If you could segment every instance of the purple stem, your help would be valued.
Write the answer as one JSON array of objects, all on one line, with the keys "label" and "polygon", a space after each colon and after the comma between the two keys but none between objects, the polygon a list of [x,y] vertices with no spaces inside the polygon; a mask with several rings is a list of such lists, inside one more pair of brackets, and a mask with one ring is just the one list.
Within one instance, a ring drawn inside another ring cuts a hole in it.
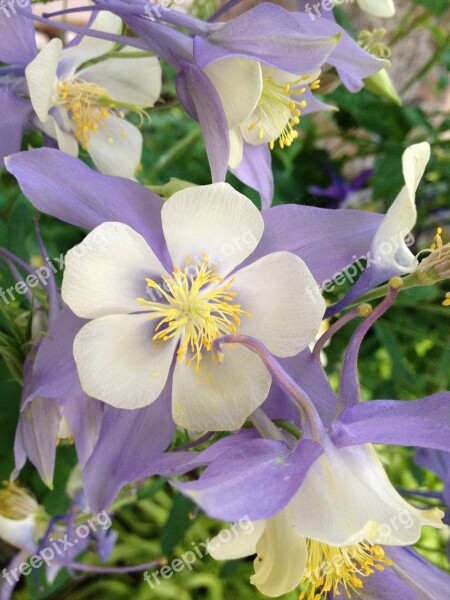
[{"label": "purple stem", "polygon": [[22,268],[30,274],[35,274],[35,270],[27,263],[6,249],[0,247],[0,256],[6,261],[4,262],[12,261]]},{"label": "purple stem", "polygon": [[320,353],[325,345],[337,331],[338,331],[345,325],[356,317],[367,317],[370,313],[371,309],[370,305],[363,304],[351,310],[332,324],[316,343],[314,347],[313,354],[320,364]]},{"label": "purple stem", "polygon": [[295,403],[305,414],[307,418],[307,422],[316,441],[320,440],[324,434],[324,430],[322,422],[318,413],[314,405],[306,393],[281,366],[268,350],[265,345],[251,337],[240,335],[228,335],[217,339],[213,343],[213,350],[220,352],[222,344],[240,344],[247,347],[258,355],[261,359],[274,379],[287,394],[293,399]]},{"label": "purple stem", "polygon": [[5,260],[5,261],[13,276],[19,284],[20,281],[22,283],[26,286],[24,292],[31,304],[33,298],[32,294],[30,290],[23,278],[21,274],[16,267],[13,262],[9,260]]},{"label": "purple stem", "polygon": [[[92,37],[114,42],[135,47],[141,50],[147,50],[147,45],[143,41],[133,37],[107,33],[96,30],[92,30],[91,28],[72,25],[66,23],[54,21],[50,19],[26,12],[26,11],[18,6],[16,6],[16,11],[23,16],[43,24],[84,35],[88,35]],[[106,8],[98,7],[89,7],[89,10],[106,10]]]},{"label": "purple stem", "polygon": [[182,451],[190,449],[210,440],[215,434],[217,432],[207,432],[197,439],[191,442],[181,446],[173,449],[173,452]]},{"label": "purple stem", "polygon": [[208,22],[215,22],[217,19],[242,2],[242,0],[228,0],[225,4],[216,11],[207,21]]},{"label": "purple stem", "polygon": [[113,12],[115,11],[118,15],[130,15],[144,18],[147,16],[152,17],[151,21],[154,20],[163,21],[172,25],[185,28],[194,34],[204,35],[210,32],[211,28],[208,24],[193,17],[174,10],[165,8],[157,4],[147,1],[140,4],[136,4],[129,6],[122,3],[110,3],[106,6],[85,6],[62,10],[49,13],[43,13],[48,17],[54,17],[72,13],[107,10]]},{"label": "purple stem", "polygon": [[386,297],[358,327],[351,339],[346,353],[344,358],[339,387],[340,391],[339,402],[340,400],[340,412],[349,407],[353,406],[361,401],[361,397],[357,366],[358,356],[363,339],[372,326],[393,304],[403,283],[402,278],[395,277],[389,282],[390,286]]},{"label": "purple stem", "polygon": [[46,248],[44,243],[42,237],[39,225],[39,220],[37,216],[34,216],[36,237],[42,257],[50,272],[50,277],[48,281],[48,290],[47,294],[49,303],[49,325],[51,325],[55,320],[60,310],[60,306],[58,290],[55,279],[51,263],[48,257]]},{"label": "purple stem", "polygon": [[163,558],[147,563],[126,567],[108,567],[92,565],[89,565],[75,561],[66,561],[63,559],[59,560],[54,558],[55,562],[59,562],[65,567],[75,570],[93,573],[107,574],[140,572],[160,565],[165,563],[165,559]]}]

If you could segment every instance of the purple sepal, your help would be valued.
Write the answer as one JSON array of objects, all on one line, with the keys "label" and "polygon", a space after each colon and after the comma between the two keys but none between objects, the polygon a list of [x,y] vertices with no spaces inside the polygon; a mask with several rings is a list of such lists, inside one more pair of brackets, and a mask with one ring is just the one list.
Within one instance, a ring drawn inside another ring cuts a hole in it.
[{"label": "purple sepal", "polygon": [[[33,60],[37,53],[37,49],[35,39],[35,32],[34,21],[30,18],[18,13],[15,2],[2,2],[0,6],[0,62],[12,64],[26,65]],[[28,14],[31,14],[31,1],[21,10]]]},{"label": "purple sepal", "polygon": [[197,481],[180,483],[172,481],[172,485],[194,500],[209,516],[226,521],[237,521],[244,516],[253,521],[268,518],[278,513],[292,498],[298,490],[309,469],[322,453],[322,447],[317,443],[310,440],[301,440],[294,451],[290,451],[285,442],[257,439],[240,444],[226,453],[208,467]]},{"label": "purple sepal", "polygon": [[168,383],[159,398],[147,407],[141,409],[127,410],[106,406],[97,444],[83,472],[86,497],[92,512],[96,513],[109,508],[123,486],[156,473],[153,463],[158,460],[171,441],[175,430],[171,414],[171,387]]},{"label": "purple sepal", "polygon": [[421,447],[446,451],[450,451],[450,392],[442,392],[421,399],[410,401],[388,400],[375,400],[355,405],[341,413],[337,421],[331,427],[330,436],[334,443],[339,447],[374,443]]},{"label": "purple sepal", "polygon": [[214,86],[204,72],[196,66],[183,61],[180,66],[180,71],[177,77],[177,89],[182,88],[183,92],[180,99],[186,101],[186,107],[189,113],[197,115],[203,134],[213,182],[224,181],[228,167],[229,153],[229,133],[225,114],[217,91]]},{"label": "purple sepal", "polygon": [[202,68],[216,60],[232,56],[252,59],[292,73],[307,74],[315,71],[323,65],[339,41],[332,38],[333,32],[319,37],[311,34],[311,25],[308,31],[301,31],[294,13],[288,11],[274,4],[262,3],[239,16],[220,25],[212,25],[210,33],[204,38],[197,36],[194,40],[194,61]]},{"label": "purple sepal", "polygon": [[268,144],[254,145],[248,144],[244,140],[243,157],[239,165],[231,171],[239,180],[259,192],[261,199],[261,205],[262,209],[266,209],[270,207],[272,201],[274,189],[274,184],[271,163],[271,153]]},{"label": "purple sepal", "polygon": [[128,179],[101,174],[91,169],[80,160],[57,150],[46,148],[42,148],[10,156],[7,162],[7,168],[17,179],[22,190],[31,203],[40,211],[82,228],[92,229],[106,221],[117,221],[125,223],[143,236],[163,263],[169,264],[167,250],[162,231],[161,220],[161,210],[163,202],[157,195],[138,183]]},{"label": "purple sepal", "polygon": [[154,468],[155,474],[166,477],[173,477],[188,473],[200,466],[208,465],[231,448],[233,448],[239,443],[259,438],[258,433],[252,429],[243,429],[224,438],[214,443],[202,452],[194,451],[174,451],[163,454],[154,464]]},{"label": "purple sepal", "polygon": [[[375,571],[369,576],[363,579],[364,587],[358,591],[358,600],[443,600],[448,597],[450,588],[450,575],[431,564],[411,547],[402,547],[390,546],[386,549],[386,557],[393,561],[393,566],[385,567],[383,571]],[[340,595],[330,594],[330,600],[340,600],[345,591],[340,588]]]},{"label": "purple sepal", "polygon": [[[27,118],[32,110],[32,107],[30,102],[17,96],[10,88],[1,86],[0,89],[0,104],[1,108],[0,117],[0,128],[1,132],[0,141],[0,167],[4,167],[4,158],[12,154],[20,151],[23,132]],[[0,23],[3,21],[0,13]]]},{"label": "purple sepal", "polygon": [[[263,236],[256,250],[244,264],[248,264],[269,253],[280,251],[292,252],[304,260],[320,286],[325,285],[332,277],[336,276],[353,263],[355,259],[367,254],[375,234],[385,215],[350,209],[332,210],[294,204],[276,206],[262,212],[265,225]],[[317,293],[315,289],[310,291],[313,294]]]},{"label": "purple sepal", "polygon": [[435,473],[444,483],[443,498],[444,502],[450,507],[450,451],[448,452],[437,450],[433,450],[426,448],[418,448],[415,455],[415,462],[420,466]]}]

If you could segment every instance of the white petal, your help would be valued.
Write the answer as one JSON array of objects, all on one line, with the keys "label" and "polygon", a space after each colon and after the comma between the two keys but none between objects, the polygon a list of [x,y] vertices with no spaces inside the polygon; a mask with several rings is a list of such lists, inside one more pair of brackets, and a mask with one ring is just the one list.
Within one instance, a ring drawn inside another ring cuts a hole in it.
[{"label": "white petal", "polygon": [[277,597],[293,590],[297,587],[305,569],[306,561],[306,542],[304,538],[296,534],[293,527],[292,513],[288,508],[266,522],[266,529],[257,544],[257,556],[254,562],[255,574],[250,578],[251,583],[257,587],[260,592],[269,597]]},{"label": "white petal", "polygon": [[258,103],[262,89],[262,76],[260,62],[241,58],[226,58],[217,60],[205,67],[204,71],[215,87],[221,100],[230,130],[238,126],[250,116]]},{"label": "white petal", "polygon": [[296,511],[295,520],[295,529],[299,535],[336,546],[351,545],[365,539],[372,543],[384,545],[407,545],[415,543],[420,537],[422,526],[427,525],[442,527],[441,520],[443,513],[437,509],[422,511],[408,504],[398,493],[390,482],[372,446],[368,445],[338,449],[327,439],[324,443],[325,453],[314,463],[307,475],[299,491],[289,505]]},{"label": "white petal", "polygon": [[403,174],[405,179],[405,185],[388,211],[373,240],[371,254],[373,259],[377,260],[379,264],[387,267],[394,267],[405,274],[413,270],[418,262],[407,246],[404,240],[414,226],[417,216],[415,201],[415,194],[430,156],[430,147],[428,143],[422,143],[409,147],[404,153],[402,159]]},{"label": "white petal", "polygon": [[45,122],[48,118],[48,112],[52,104],[52,97],[56,80],[58,65],[62,49],[62,41],[58,38],[54,38],[40,51],[34,60],[29,63],[25,70],[25,74],[33,107],[40,121]]},{"label": "white petal", "polygon": [[129,103],[143,108],[153,106],[161,94],[162,76],[161,66],[156,56],[141,58],[110,58],[88,67],[77,73],[77,77],[85,81],[94,83],[107,90],[112,99],[119,102]]},{"label": "white petal", "polygon": [[79,150],[78,143],[74,136],[60,128],[56,120],[49,114],[48,119],[45,123],[39,122],[38,127],[52,138],[57,140],[59,149],[67,154],[77,157]]},{"label": "white petal", "polygon": [[210,555],[217,560],[233,560],[250,556],[256,553],[256,544],[263,533],[266,526],[267,521],[263,520],[259,521],[247,521],[244,526],[238,523],[233,524],[232,528],[223,530],[208,543],[208,550]]},{"label": "white petal", "polygon": [[97,133],[92,134],[89,139],[88,150],[98,170],[103,173],[133,179],[141,160],[143,142],[141,133],[134,125],[127,121],[116,116],[109,116],[101,123]]},{"label": "white petal", "polygon": [[[85,35],[79,44],[64,49],[61,57],[62,75],[66,76],[72,76],[78,67],[88,61],[106,54],[114,48],[115,42],[104,40]],[[115,15],[107,11],[99,11],[91,26],[91,29],[108,33],[117,34],[121,34],[123,25],[121,19]]]},{"label": "white petal", "polygon": [[88,396],[93,397],[117,408],[136,409],[150,404],[158,398],[166,383],[178,338],[158,343],[151,341],[154,333],[155,322],[150,320],[146,314],[133,315],[111,315],[91,321],[80,330],[74,341],[74,356],[83,390]]},{"label": "white petal", "polygon": [[239,165],[242,160],[243,156],[243,147],[244,141],[239,129],[234,129],[229,131],[230,149],[229,166],[231,169],[235,168]]},{"label": "white petal", "polygon": [[361,9],[375,16],[388,18],[394,16],[395,12],[395,6],[393,0],[357,0],[359,5]]},{"label": "white petal", "polygon": [[175,266],[184,267],[187,256],[201,261],[204,252],[212,264],[218,265],[220,274],[224,277],[251,254],[260,241],[264,227],[263,220],[258,210],[249,199],[236,191],[230,185],[223,183],[185,189],[176,193],[167,200],[162,209],[162,218],[163,228],[170,255]]},{"label": "white petal", "polygon": [[130,227],[122,223],[108,222],[97,226],[80,244],[69,251],[66,256],[66,265],[62,287],[62,298],[75,314],[83,318],[91,319],[111,314],[137,312],[145,309],[145,305],[138,303],[136,299],[146,297],[146,278],[158,278],[168,274],[144,239]]},{"label": "white petal", "polygon": [[239,334],[252,336],[265,344],[271,353],[283,357],[295,355],[308,346],[315,338],[319,329],[325,309],[325,302],[318,292],[318,286],[306,265],[299,257],[287,252],[277,252],[268,255],[240,270],[233,277],[232,290],[237,293],[236,300],[244,310],[251,313],[251,317],[243,317],[238,328]]},{"label": "white petal", "polygon": [[200,364],[200,370],[196,372],[193,364],[189,365],[177,363],[174,373],[172,400],[172,413],[174,421],[181,427],[194,431],[210,431],[215,430],[232,431],[240,428],[248,417],[267,397],[271,383],[271,376],[258,356],[248,349],[240,346],[234,348],[224,347],[224,359],[222,363],[212,362],[211,353],[206,354]]},{"label": "white petal", "polygon": [[23,519],[17,520],[10,519],[0,515],[0,538],[15,547],[21,549],[28,550],[33,553],[36,549],[35,536],[36,538],[36,526],[34,516],[31,515]]}]

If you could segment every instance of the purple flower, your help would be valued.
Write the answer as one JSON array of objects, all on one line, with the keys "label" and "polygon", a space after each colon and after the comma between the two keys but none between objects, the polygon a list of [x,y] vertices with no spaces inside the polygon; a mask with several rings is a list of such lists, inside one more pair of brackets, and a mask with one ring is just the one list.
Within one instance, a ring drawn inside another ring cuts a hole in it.
[{"label": "purple flower", "polygon": [[[228,559],[257,554],[252,582],[266,595],[277,596],[294,589],[300,581],[304,591],[300,598],[311,597],[326,591],[364,594],[366,580],[370,587],[372,575],[392,566],[391,546],[407,546],[418,541],[423,524],[442,528],[442,512],[437,509],[420,510],[410,505],[402,498],[389,481],[371,443],[395,444],[425,447],[448,451],[450,447],[450,394],[445,392],[415,401],[373,401],[361,403],[356,365],[360,345],[369,328],[392,304],[398,292],[397,281],[393,280],[389,295],[359,326],[350,343],[344,361],[340,384],[339,412],[325,427],[314,405],[323,403],[321,390],[326,388],[325,377],[319,366],[316,372],[317,386],[308,385],[308,393],[254,340],[230,335],[224,342],[244,343],[266,359],[266,364],[283,391],[278,393],[282,407],[285,394],[294,398],[303,415],[295,421],[302,430],[302,439],[298,442],[289,434],[275,431],[276,439],[244,439],[234,436],[214,454],[212,447],[205,451],[204,463],[209,465],[198,481],[178,482],[173,485],[192,498],[212,517],[236,522],[244,516],[255,525],[251,533],[239,530],[224,543],[220,536],[210,541],[209,550],[215,558]],[[201,455],[194,459],[191,454],[177,465],[161,462],[161,472],[183,473],[195,464],[203,464]],[[272,425],[258,417],[253,423],[265,436],[270,435]],[[330,411],[336,410],[338,399],[330,397]],[[387,575],[385,585],[390,586],[391,575]],[[392,576],[398,584],[397,569]],[[282,550],[290,548],[288,555]]]}]

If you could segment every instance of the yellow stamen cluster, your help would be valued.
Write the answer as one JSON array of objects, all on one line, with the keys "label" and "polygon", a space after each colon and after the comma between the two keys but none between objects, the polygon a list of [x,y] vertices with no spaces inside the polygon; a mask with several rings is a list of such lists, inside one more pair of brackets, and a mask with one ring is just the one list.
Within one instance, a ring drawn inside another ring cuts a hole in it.
[{"label": "yellow stamen cluster", "polygon": [[0,491],[0,515],[6,518],[14,520],[21,520],[35,513],[38,507],[36,500],[30,495],[26,489],[20,487],[12,482],[6,482],[6,487]]},{"label": "yellow stamen cluster", "polygon": [[175,265],[171,278],[162,277],[163,284],[159,284],[151,279],[146,279],[150,294],[153,298],[155,293],[167,302],[159,302],[138,298],[138,302],[145,304],[151,314],[149,319],[159,319],[153,340],[167,341],[181,334],[180,345],[177,352],[178,362],[184,362],[188,353],[187,365],[195,361],[195,370],[199,370],[204,351],[211,351],[214,340],[221,336],[235,333],[242,316],[250,317],[249,313],[243,310],[239,304],[233,304],[237,292],[231,291],[233,278],[224,283],[217,271],[217,266],[212,266],[204,254],[201,262],[193,261],[188,256],[183,272]]},{"label": "yellow stamen cluster", "polygon": [[[263,139],[266,134],[270,134],[274,129],[279,132],[278,137],[270,139],[269,146],[273,149],[277,138],[280,147],[290,146],[298,136],[298,132],[294,128],[300,121],[301,109],[305,107],[307,102],[298,98],[306,91],[307,87],[302,87],[302,82],[311,77],[307,75],[287,83],[281,83],[276,80],[276,74],[274,70],[264,76],[262,93],[256,109],[257,117],[248,127],[250,131],[258,127],[259,138]],[[320,83],[318,79],[308,86],[312,90],[319,89]]]},{"label": "yellow stamen cluster", "polygon": [[109,117],[114,114],[114,106],[111,102],[111,97],[105,89],[93,83],[83,81],[76,78],[72,78],[64,81],[58,81],[57,86],[57,90],[60,104],[64,105],[70,114],[70,118],[74,127],[74,135],[79,143],[84,149],[88,149],[88,144],[90,136],[98,131],[100,125]]},{"label": "yellow stamen cluster", "polygon": [[358,36],[358,42],[361,47],[369,53],[379,58],[384,59],[390,58],[391,54],[390,48],[381,41],[386,34],[386,30],[382,28],[379,28],[372,31],[366,30],[361,31]]},{"label": "yellow stamen cluster", "polygon": [[383,549],[377,545],[371,545],[365,542],[361,542],[355,545],[344,547],[333,547],[314,540],[307,540],[307,563],[304,574],[300,582],[304,589],[299,596],[299,600],[325,600],[329,592],[333,591],[335,595],[339,595],[340,591],[344,590],[348,599],[355,592],[363,588],[362,579],[377,571],[383,571],[385,565],[392,566],[392,561],[386,558]]}]

